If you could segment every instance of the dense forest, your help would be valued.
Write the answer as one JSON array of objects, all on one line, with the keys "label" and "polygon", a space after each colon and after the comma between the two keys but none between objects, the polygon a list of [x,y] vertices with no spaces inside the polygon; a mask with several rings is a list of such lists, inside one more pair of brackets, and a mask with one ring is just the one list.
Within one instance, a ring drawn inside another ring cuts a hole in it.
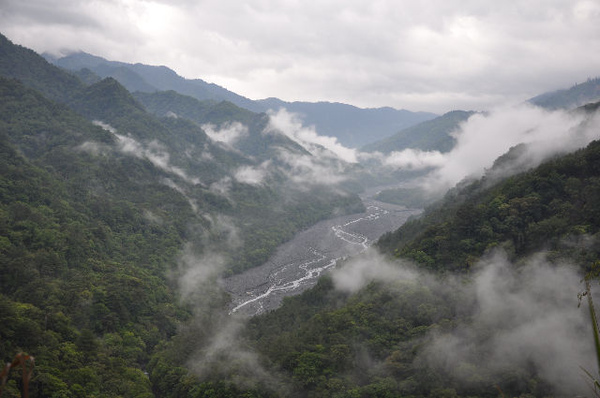
[{"label": "dense forest", "polygon": [[[303,148],[281,135],[261,135],[252,130],[244,144],[250,154],[211,141],[195,120],[154,116],[114,79],[96,80],[90,85],[51,65],[31,51],[0,38],[0,142],[2,149],[0,220],[1,224],[1,357],[7,361],[22,350],[36,357],[35,377],[29,386],[32,396],[152,396],[152,384],[144,370],[159,343],[167,341],[190,316],[190,310],[176,292],[181,279],[185,277],[189,260],[211,251],[223,257],[220,274],[235,273],[264,262],[271,252],[301,229],[331,215],[362,210],[362,204],[356,195],[324,186],[295,187],[286,174],[286,163],[272,168],[262,184],[250,184],[235,178],[236,172],[257,166],[273,142],[288,153],[309,156]],[[225,118],[233,122],[249,114],[232,105],[206,104],[213,109],[203,122],[216,123]],[[14,371],[4,391],[5,396],[18,395],[19,378]],[[263,117],[252,114],[252,120],[259,124]]]},{"label": "dense forest", "polygon": [[[566,295],[537,284],[549,274],[557,276],[561,283],[574,283],[574,289],[564,310],[568,319],[583,310],[577,308],[577,289],[583,290],[582,274],[598,271],[600,256],[598,237],[600,143],[596,141],[576,153],[548,161],[538,168],[490,185],[485,178],[456,188],[441,202],[428,209],[424,215],[381,239],[378,246],[387,256],[369,256],[353,261],[381,271],[384,276],[365,283],[363,287],[350,291],[339,288],[335,275],[321,279],[317,287],[297,297],[288,298],[279,310],[252,319],[239,337],[241,346],[252,348],[269,374],[270,379],[257,377],[252,389],[242,390],[250,396],[346,397],[568,397],[588,392],[584,377],[579,386],[559,387],[538,368],[536,347],[522,347],[526,360],[518,359],[494,368],[480,358],[491,357],[495,335],[514,322],[509,318],[483,323],[481,318],[485,300],[477,304],[472,290],[482,284],[482,262],[500,263],[501,272],[510,274],[509,292],[504,298],[510,302],[516,296],[530,299],[530,317],[538,317],[536,296],[550,295],[554,301]],[[180,378],[179,393],[162,390],[162,396],[211,396],[213,390],[224,396],[241,395],[236,378],[245,371],[241,365],[227,367],[208,381],[204,378],[186,388],[185,377]],[[470,357],[449,356],[446,364],[428,360],[439,347],[439,336],[467,333],[468,328],[475,328],[468,344]],[[194,347],[192,339],[180,335],[154,365],[155,375],[164,381],[176,375],[165,366],[174,351],[193,362],[193,352],[182,354],[183,347]],[[386,263],[416,277],[388,277],[380,263]],[[580,337],[591,343],[593,334],[587,317],[576,327],[584,330]],[[540,260],[533,256],[541,251],[548,268],[529,265]],[[567,260],[581,271],[573,273],[560,267]],[[571,371],[579,372],[584,363],[574,363]],[[586,351],[587,363],[594,361],[593,351]],[[339,271],[356,266],[351,259]],[[514,316],[520,312],[512,308],[503,308]],[[500,294],[490,287],[489,295]],[[406,258],[413,259],[412,265],[407,266]]]},{"label": "dense forest", "polygon": [[[38,55],[0,36],[0,357],[7,363],[22,351],[36,358],[29,389],[30,396],[52,397],[569,397],[589,393],[582,368],[596,373],[589,313],[577,306],[577,293],[583,291],[582,279],[600,269],[600,144],[597,140],[577,152],[549,159],[538,167],[499,179],[497,172],[522,146],[501,157],[482,179],[464,181],[401,228],[384,236],[372,250],[342,263],[311,290],[285,300],[280,309],[250,319],[228,314],[229,299],[218,279],[263,263],[276,248],[301,230],[325,218],[364,210],[355,184],[298,184],[291,158],[315,162],[313,154],[284,134],[264,134],[269,118],[225,102],[203,101],[174,92],[131,93],[113,78],[102,79],[89,70],[74,74],[51,65]],[[3,397],[20,397],[24,381],[18,366],[2,386]],[[470,114],[457,112],[449,123],[429,124],[436,136]],[[364,171],[338,162],[331,165],[339,174]],[[214,140],[218,129],[236,132],[235,140]],[[591,104],[580,110],[593,118],[600,104]],[[196,266],[209,258],[213,268]]]}]

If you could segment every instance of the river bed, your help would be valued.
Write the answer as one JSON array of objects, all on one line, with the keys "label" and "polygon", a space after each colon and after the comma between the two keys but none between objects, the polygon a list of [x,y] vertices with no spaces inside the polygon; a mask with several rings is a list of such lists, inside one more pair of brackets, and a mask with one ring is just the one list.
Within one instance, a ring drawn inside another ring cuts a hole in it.
[{"label": "river bed", "polygon": [[334,267],[340,260],[363,252],[381,236],[400,227],[409,217],[420,213],[421,209],[412,209],[376,201],[368,198],[362,198],[367,212],[322,221],[299,233],[290,241],[280,246],[271,258],[264,264],[223,280],[224,289],[233,297],[230,312],[249,316],[253,316],[275,309],[280,306],[284,297],[298,294],[315,285],[321,275]]}]

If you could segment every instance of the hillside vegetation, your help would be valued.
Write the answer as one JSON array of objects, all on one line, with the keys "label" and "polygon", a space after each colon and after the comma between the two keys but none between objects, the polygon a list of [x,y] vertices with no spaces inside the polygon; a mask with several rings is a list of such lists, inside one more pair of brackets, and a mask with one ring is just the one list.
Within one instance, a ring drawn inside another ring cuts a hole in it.
[{"label": "hillside vegetation", "polygon": [[[309,148],[270,127],[268,115],[252,113],[226,101],[202,101],[173,91],[131,94],[116,78],[103,78],[91,70],[70,74],[0,35],[0,357],[8,363],[21,351],[36,357],[29,396],[52,397],[471,397],[569,397],[589,393],[584,382],[574,382],[585,368],[595,373],[588,313],[577,307],[577,294],[586,271],[596,275],[600,266],[600,141],[570,154],[550,159],[534,169],[503,179],[493,173],[510,163],[521,147],[512,148],[481,180],[462,182],[422,215],[383,237],[373,249],[340,265],[308,292],[285,300],[282,308],[250,319],[227,315],[229,299],[219,284],[219,278],[262,264],[277,247],[301,230],[325,218],[365,210],[358,196],[344,190],[353,183],[322,183],[317,177],[333,170],[338,177],[359,168],[331,158],[324,148]],[[18,397],[23,383],[19,368],[11,373],[3,387],[3,396]],[[579,110],[593,116],[600,105],[596,102]],[[141,68],[164,76],[165,69]]]},{"label": "hillside vegetation", "polygon": [[[230,113],[213,112],[204,120],[154,116],[114,79],[91,79],[92,85],[48,63],[32,51],[13,44],[2,36],[0,43],[0,182],[0,355],[6,363],[22,350],[36,357],[35,375],[30,385],[31,396],[154,396],[154,387],[145,370],[157,348],[173,337],[192,314],[176,292],[190,262],[208,252],[218,252],[223,260],[218,273],[228,275],[261,264],[280,245],[302,229],[332,215],[362,210],[358,196],[321,185],[297,186],[289,180],[285,163],[269,169],[261,183],[248,183],[236,178],[238,172],[259,166],[273,141],[286,153],[312,156],[299,145],[281,135],[265,136],[255,133],[248,153],[214,142],[199,125],[228,120]],[[21,380],[17,372],[13,372],[4,389],[4,396],[17,396]],[[241,122],[265,123],[264,116],[246,113],[234,108],[230,112],[249,117]]]}]

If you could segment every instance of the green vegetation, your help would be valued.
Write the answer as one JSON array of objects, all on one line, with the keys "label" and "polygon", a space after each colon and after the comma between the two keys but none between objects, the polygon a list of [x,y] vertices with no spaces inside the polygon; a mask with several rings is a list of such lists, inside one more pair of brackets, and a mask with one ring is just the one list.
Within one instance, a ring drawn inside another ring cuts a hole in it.
[{"label": "green vegetation", "polygon": [[[398,256],[409,256],[421,266],[433,270],[441,281],[438,285],[415,282],[373,282],[352,295],[335,289],[330,278],[322,278],[316,288],[286,300],[280,309],[252,319],[244,332],[243,345],[253,347],[267,371],[280,380],[279,386],[262,386],[262,396],[335,397],[496,397],[500,388],[504,396],[523,397],[543,397],[558,396],[552,385],[531,366],[513,364],[492,374],[484,367],[477,368],[471,361],[457,359],[452,375],[443,365],[437,366],[422,360],[437,335],[463,330],[473,322],[469,309],[472,304],[460,289],[454,289],[443,278],[453,278],[449,271],[459,271],[468,285],[472,264],[493,247],[503,247],[514,261],[519,261],[536,251],[545,250],[549,261],[559,262],[567,257],[584,268],[600,259],[599,246],[569,243],[587,239],[597,241],[600,223],[598,203],[600,142],[593,142],[586,148],[569,155],[546,162],[538,168],[492,185],[484,179],[456,189],[441,203],[429,209],[424,216],[407,224],[380,241],[380,248]],[[221,382],[234,383],[235,373],[219,375]],[[484,339],[496,333],[494,329],[477,330]],[[173,344],[188,347],[191,341],[184,338]],[[485,351],[478,351],[476,355],[487,355]]]},{"label": "green vegetation", "polygon": [[[275,248],[299,230],[335,213],[360,209],[362,203],[356,196],[339,193],[323,187],[305,191],[292,190],[282,174],[276,171],[261,186],[238,183],[231,176],[239,167],[259,164],[253,157],[213,144],[197,124],[187,119],[159,118],[149,114],[115,79],[95,80],[88,86],[72,75],[50,65],[32,51],[16,46],[1,36],[0,51],[0,81],[0,276],[0,356],[6,363],[22,351],[35,357],[35,370],[29,386],[30,396],[76,397],[155,396],[155,377],[146,372],[151,363],[154,374],[159,374],[160,354],[191,316],[190,309],[181,304],[175,291],[177,281],[168,277],[178,273],[178,260],[186,243],[196,253],[202,254],[207,248],[226,251],[228,272],[238,272],[264,262]],[[18,396],[21,380],[17,372],[11,372],[3,396]],[[242,246],[229,247],[232,231],[239,231]],[[210,189],[212,184],[224,181],[225,193]],[[178,366],[168,364],[165,372],[179,372]],[[217,226],[220,216],[232,225]],[[238,396],[234,387],[227,387],[230,395]]]},{"label": "green vegetation", "polygon": [[[274,168],[261,185],[242,183],[233,178],[239,167],[256,167],[269,157],[274,146],[284,146],[290,153],[307,154],[283,137],[261,136],[266,116],[249,113],[226,103],[204,103],[170,92],[133,96],[114,79],[96,80],[92,74],[80,74],[90,85],[40,60],[36,54],[0,38],[0,126],[0,356],[6,363],[22,352],[35,357],[35,370],[28,386],[31,396],[70,397],[466,397],[497,397],[499,389],[506,396],[526,398],[557,396],[556,391],[531,363],[512,364],[493,374],[466,358],[453,360],[453,373],[422,358],[433,348],[436,336],[473,327],[472,300],[455,286],[469,285],[475,262],[495,248],[504,248],[511,260],[519,261],[542,249],[551,262],[567,257],[584,269],[600,259],[598,240],[600,224],[600,141],[572,154],[548,161],[536,169],[500,181],[489,178],[457,187],[420,217],[381,239],[378,245],[399,267],[399,257],[412,259],[435,283],[390,278],[371,282],[353,294],[337,290],[331,277],[322,278],[314,289],[285,300],[281,309],[244,322],[226,315],[228,296],[215,284],[183,304],[176,293],[183,248],[199,256],[215,250],[226,259],[226,273],[240,272],[265,261],[275,248],[300,230],[330,215],[361,210],[362,205],[356,196],[322,186],[296,190],[281,168]],[[233,150],[210,140],[200,126],[209,122],[219,127],[234,120],[246,124],[249,134]],[[4,396],[19,396],[23,381],[18,372],[11,372],[3,389]],[[484,340],[497,333],[491,325],[475,325]],[[213,345],[231,347],[231,352],[209,350]],[[510,153],[497,164],[511,161]],[[181,117],[168,117],[168,110]]]},{"label": "green vegetation", "polygon": [[[485,253],[495,247],[503,247],[514,257],[524,256],[542,248],[568,256],[573,254],[560,244],[564,238],[598,234],[600,225],[600,181],[599,176],[600,142],[593,142],[585,149],[566,156],[549,161],[532,171],[513,176],[490,188],[484,179],[449,193],[447,199],[420,219],[411,221],[395,232],[382,237],[379,243],[381,249],[397,256],[411,258],[426,268],[443,270],[468,270],[475,261]],[[599,254],[594,249],[577,261],[584,263]]]},{"label": "green vegetation", "polygon": [[377,151],[386,154],[396,151],[401,151],[407,148],[418,149],[424,151],[433,151],[448,152],[455,146],[455,138],[449,135],[460,126],[458,125],[465,121],[476,112],[458,111],[449,112],[441,116],[420,123],[402,130],[395,134],[387,138],[365,146],[362,149],[367,152],[373,152]]}]

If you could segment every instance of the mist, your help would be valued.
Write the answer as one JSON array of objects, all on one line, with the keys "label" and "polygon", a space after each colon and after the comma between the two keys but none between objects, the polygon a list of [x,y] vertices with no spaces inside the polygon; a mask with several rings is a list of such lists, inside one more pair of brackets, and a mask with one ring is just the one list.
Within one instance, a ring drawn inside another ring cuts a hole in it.
[{"label": "mist", "polygon": [[501,375],[511,371],[534,368],[534,373],[554,388],[557,393],[572,396],[589,392],[583,368],[596,375],[598,370],[595,358],[591,325],[586,303],[578,308],[578,293],[584,289],[580,269],[569,264],[555,264],[548,261],[542,252],[519,264],[511,263],[504,252],[498,251],[479,262],[470,276],[436,276],[415,268],[410,262],[391,260],[371,250],[368,254],[351,260],[331,273],[335,288],[345,292],[355,292],[374,281],[386,284],[395,289],[419,284],[455,307],[453,311],[461,320],[454,328],[434,327],[424,339],[424,348],[415,359],[416,365],[429,367],[446,375],[465,388],[478,383],[499,384]]},{"label": "mist", "polygon": [[494,160],[518,144],[528,145],[527,159],[516,159],[517,163],[525,165],[529,168],[534,167],[551,156],[566,153],[582,147],[600,135],[597,130],[581,124],[586,119],[584,114],[564,111],[549,111],[527,104],[517,106],[500,108],[487,113],[475,114],[468,119],[455,134],[456,146],[447,155],[444,164],[431,174],[426,181],[426,186],[431,190],[448,189],[466,177],[478,178],[484,174],[486,169],[491,167]]},{"label": "mist", "polygon": [[266,161],[256,166],[243,166],[237,169],[234,173],[234,177],[237,181],[241,183],[245,183],[251,185],[261,185],[270,173],[270,169],[271,161]]},{"label": "mist", "polygon": [[242,388],[254,388],[259,384],[265,388],[285,394],[285,385],[274,371],[265,369],[260,362],[259,356],[246,342],[243,336],[247,318],[228,314],[230,298],[223,288],[222,279],[230,265],[231,258],[228,253],[238,250],[244,244],[242,235],[231,217],[221,214],[204,216],[210,225],[201,235],[199,242],[187,243],[179,255],[174,269],[169,278],[176,284],[180,302],[192,311],[192,318],[182,325],[178,335],[182,339],[180,343],[187,354],[186,365],[200,380],[227,380]]},{"label": "mist", "polygon": [[344,161],[348,163],[357,163],[356,150],[346,147],[339,143],[336,137],[319,135],[314,126],[304,126],[300,117],[296,114],[288,112],[286,109],[282,108],[276,112],[272,111],[268,112],[270,119],[269,124],[263,133],[268,134],[275,134],[280,133],[285,135],[302,146],[313,155],[320,157],[331,158],[333,157]]},{"label": "mist", "polygon": [[375,249],[370,248],[366,252],[347,261],[342,267],[333,269],[331,276],[336,289],[349,293],[355,293],[373,281],[384,282],[388,281],[405,282],[412,282],[416,281],[419,275],[416,267],[408,262],[402,262],[400,266],[397,262],[393,262],[387,259]]},{"label": "mist", "polygon": [[232,145],[239,140],[244,137],[248,136],[248,128],[239,122],[233,122],[229,123],[226,123],[218,128],[213,124],[205,124],[201,126],[201,127],[209,137],[211,140],[218,142],[222,142],[229,145]]}]

